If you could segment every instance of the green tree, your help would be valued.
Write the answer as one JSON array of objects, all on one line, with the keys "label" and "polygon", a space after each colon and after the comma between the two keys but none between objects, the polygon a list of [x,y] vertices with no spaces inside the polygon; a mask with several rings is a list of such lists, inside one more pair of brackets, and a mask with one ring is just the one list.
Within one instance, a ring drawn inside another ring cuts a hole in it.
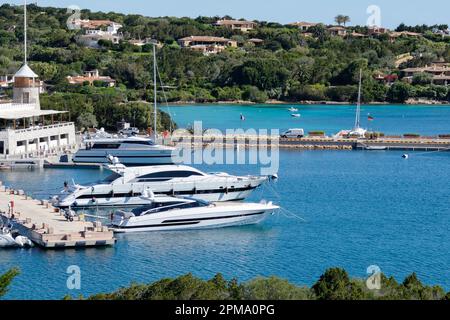
[{"label": "green tree", "polygon": [[244,300],[307,300],[311,298],[312,294],[309,288],[303,287],[298,287],[290,283],[286,280],[275,277],[271,277],[269,278],[256,278],[244,284],[244,294],[243,296]]},{"label": "green tree", "polygon": [[396,103],[403,103],[408,99],[414,96],[414,89],[410,84],[403,82],[398,81],[393,84],[388,91],[387,96],[388,101]]},{"label": "green tree", "polygon": [[427,85],[432,83],[432,80],[433,78],[431,74],[426,73],[422,72],[424,73],[418,73],[414,74],[412,81],[412,84],[415,85]]},{"label": "green tree", "polygon": [[82,128],[94,128],[98,126],[98,123],[96,118],[94,114],[90,113],[82,113],[79,117],[78,115],[77,122],[78,126]]},{"label": "green tree", "polygon": [[249,101],[257,103],[264,103],[266,102],[268,98],[267,94],[263,91],[260,91],[257,87],[253,86],[249,86],[244,89],[244,91],[242,95],[243,99]]},{"label": "green tree", "polygon": [[317,298],[321,300],[353,300],[362,299],[365,297],[363,288],[361,284],[355,281],[350,280],[349,276],[345,270],[340,268],[333,268],[325,270],[325,272],[313,286],[312,288]]},{"label": "green tree", "polygon": [[16,268],[14,268],[8,271],[4,274],[0,276],[0,298],[5,295],[8,291],[8,288],[15,277],[19,275],[20,271]]}]

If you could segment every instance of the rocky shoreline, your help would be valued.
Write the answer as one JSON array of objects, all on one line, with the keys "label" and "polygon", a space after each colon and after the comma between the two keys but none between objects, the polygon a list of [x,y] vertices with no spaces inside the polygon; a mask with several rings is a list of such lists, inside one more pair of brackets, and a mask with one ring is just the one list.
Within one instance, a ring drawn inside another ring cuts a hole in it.
[{"label": "rocky shoreline", "polygon": [[[356,102],[320,101],[312,101],[308,100],[295,102],[290,102],[278,100],[269,100],[265,102],[260,104],[271,105],[352,105]],[[450,106],[450,101],[445,101],[422,99],[409,99],[403,103],[376,102],[363,103],[365,105],[389,105],[393,104],[398,105],[435,105]],[[254,102],[242,100],[238,100],[234,101],[225,101],[207,102],[185,101],[178,101],[168,103],[171,105],[191,105],[189,106],[196,105],[255,105],[259,104]]]}]

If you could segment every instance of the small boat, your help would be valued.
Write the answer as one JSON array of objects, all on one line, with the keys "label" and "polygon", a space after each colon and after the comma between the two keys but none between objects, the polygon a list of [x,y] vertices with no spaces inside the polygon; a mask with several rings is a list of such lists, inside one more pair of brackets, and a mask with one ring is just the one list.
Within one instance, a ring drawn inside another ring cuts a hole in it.
[{"label": "small boat", "polygon": [[296,118],[300,118],[302,116],[299,114],[291,114],[292,117]]},{"label": "small boat", "polygon": [[256,224],[260,222],[279,208],[270,202],[254,203],[212,203],[191,198],[159,197],[153,197],[149,204],[129,211],[116,211],[112,216],[112,228],[115,233],[124,233],[146,231],[165,231],[205,229]]},{"label": "small boat", "polygon": [[18,235],[15,238],[10,228],[6,227],[4,227],[0,229],[0,247],[32,247],[33,245],[32,241],[26,237]]},{"label": "small boat", "polygon": [[9,228],[3,227],[0,231],[0,247],[12,247],[17,245],[14,238],[13,237]]},{"label": "small boat", "polygon": [[12,170],[12,166],[11,165],[3,164],[4,163],[0,164],[0,170]]},{"label": "small boat", "polygon": [[365,145],[364,150],[373,151],[380,151],[387,150],[387,147],[385,146],[366,146]]},{"label": "small boat", "polygon": [[291,107],[287,110],[289,111],[292,112],[296,112],[299,110],[297,108]]}]

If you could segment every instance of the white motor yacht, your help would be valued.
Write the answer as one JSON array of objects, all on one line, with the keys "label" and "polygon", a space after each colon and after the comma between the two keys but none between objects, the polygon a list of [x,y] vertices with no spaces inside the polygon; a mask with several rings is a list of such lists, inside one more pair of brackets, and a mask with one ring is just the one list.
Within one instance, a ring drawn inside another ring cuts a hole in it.
[{"label": "white motor yacht", "polygon": [[123,163],[129,166],[156,165],[173,164],[172,157],[172,152],[175,148],[154,144],[153,139],[138,137],[125,137],[121,138],[99,138],[89,139],[84,141],[86,147],[85,149],[81,149],[74,155],[73,162],[76,163],[107,163],[108,161],[107,156],[119,157]]},{"label": "white motor yacht", "polygon": [[181,165],[127,167],[114,159],[113,163],[103,166],[113,173],[99,184],[88,186],[81,186],[74,183],[72,187],[65,183],[65,189],[62,194],[53,198],[53,205],[62,208],[72,207],[71,209],[97,207],[116,207],[139,206],[147,203],[146,194],[151,190],[157,195],[194,197],[206,201],[235,201],[244,200],[260,185],[271,178],[267,176],[236,176],[225,173],[206,173],[189,166]]},{"label": "white motor yacht", "polygon": [[256,224],[260,222],[280,207],[270,203],[211,203],[189,198],[154,197],[150,204],[128,211],[116,211],[112,217],[112,228],[114,232],[122,233],[148,231],[165,231],[214,228]]}]

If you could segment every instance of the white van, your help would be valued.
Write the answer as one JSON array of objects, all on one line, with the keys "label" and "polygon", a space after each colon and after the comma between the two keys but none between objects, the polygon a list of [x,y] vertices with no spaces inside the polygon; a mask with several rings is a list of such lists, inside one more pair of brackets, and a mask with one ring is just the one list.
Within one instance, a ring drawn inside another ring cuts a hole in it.
[{"label": "white van", "polygon": [[283,133],[281,135],[282,138],[300,138],[304,137],[304,129],[294,128],[295,129],[290,129]]},{"label": "white van", "polygon": [[128,136],[133,136],[139,134],[139,129],[135,127],[127,127],[129,128],[125,128],[119,131],[119,135],[120,134]]}]

